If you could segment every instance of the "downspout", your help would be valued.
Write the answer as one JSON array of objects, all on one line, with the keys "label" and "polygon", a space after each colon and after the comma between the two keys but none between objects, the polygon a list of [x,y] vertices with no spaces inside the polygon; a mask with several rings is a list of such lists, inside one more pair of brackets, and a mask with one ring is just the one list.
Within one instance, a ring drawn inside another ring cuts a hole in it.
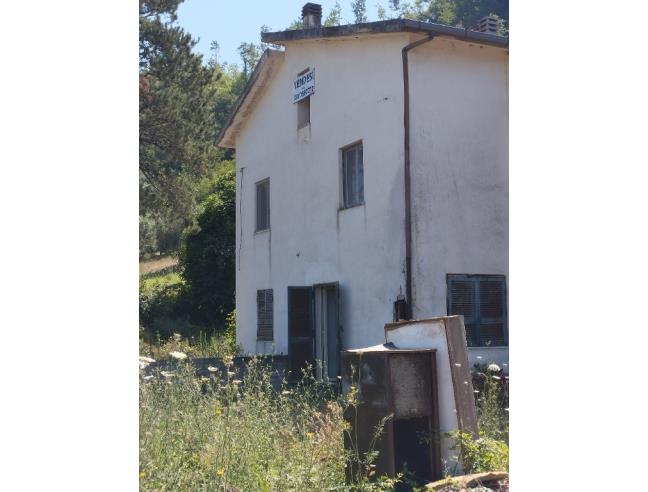
[{"label": "downspout", "polygon": [[434,39],[434,35],[430,33],[429,37],[413,42],[403,47],[402,52],[404,92],[404,185],[405,207],[405,250],[406,260],[405,264],[406,270],[406,311],[407,319],[412,319],[413,308],[412,287],[412,236],[411,185],[410,162],[410,129],[409,84],[408,57],[409,51],[417,47]]}]

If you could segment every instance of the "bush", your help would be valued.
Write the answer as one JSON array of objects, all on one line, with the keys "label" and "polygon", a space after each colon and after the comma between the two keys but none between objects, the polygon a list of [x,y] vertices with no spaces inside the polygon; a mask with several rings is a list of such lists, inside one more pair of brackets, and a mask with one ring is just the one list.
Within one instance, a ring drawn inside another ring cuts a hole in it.
[{"label": "bush", "polygon": [[220,167],[209,183],[213,191],[204,201],[194,224],[184,231],[179,257],[182,274],[186,287],[186,296],[192,319],[195,323],[216,326],[224,326],[227,315],[234,309],[235,269],[235,170],[233,162],[227,162]]},{"label": "bush", "polygon": [[505,442],[487,437],[481,437],[475,440],[470,433],[456,431],[450,435],[455,439],[455,444],[453,448],[459,451],[459,457],[464,473],[468,474],[473,473],[497,471],[508,471],[509,465],[509,450],[508,446]]}]

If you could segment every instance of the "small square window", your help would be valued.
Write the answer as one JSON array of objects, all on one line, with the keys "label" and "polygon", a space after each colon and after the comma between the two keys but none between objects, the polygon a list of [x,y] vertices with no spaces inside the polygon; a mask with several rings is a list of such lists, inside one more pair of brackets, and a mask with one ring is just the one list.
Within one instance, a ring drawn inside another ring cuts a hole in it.
[{"label": "small square window", "polygon": [[269,178],[257,183],[256,184],[256,232],[270,229],[270,200],[269,196],[270,192],[270,185]]},{"label": "small square window", "polygon": [[298,120],[298,130],[310,124],[310,96],[301,100],[297,102]]},{"label": "small square window", "polygon": [[264,290],[257,290],[257,340],[266,341],[273,341],[273,289],[266,289]]},{"label": "small square window", "polygon": [[363,166],[363,148],[362,143],[346,148],[342,150],[342,171],[343,193],[343,204],[344,208],[352,207],[364,204],[364,186],[363,177],[364,173]]}]

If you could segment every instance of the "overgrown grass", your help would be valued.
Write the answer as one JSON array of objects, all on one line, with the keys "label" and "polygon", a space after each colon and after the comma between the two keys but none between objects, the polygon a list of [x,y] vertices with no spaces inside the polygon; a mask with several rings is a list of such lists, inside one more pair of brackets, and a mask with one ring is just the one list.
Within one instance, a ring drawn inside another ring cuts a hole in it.
[{"label": "overgrown grass", "polygon": [[[338,395],[334,388],[307,375],[298,386],[289,388],[285,382],[278,391],[272,387],[269,369],[253,358],[243,376],[234,373],[231,354],[224,356],[228,370],[222,373],[210,367],[210,378],[198,378],[188,358],[177,361],[177,369],[167,372],[156,371],[148,375],[140,373],[140,484],[143,491],[222,491],[392,490],[396,482],[385,477],[376,477],[371,464],[376,455],[372,450],[363,454],[344,449],[345,432],[352,440],[353,432],[343,418],[344,411],[358,404],[354,387],[347,396]],[[474,441],[470,435],[456,434],[459,456],[465,472],[490,471],[508,469],[508,445],[501,439],[508,436],[508,430],[496,425],[509,425],[504,410],[495,404],[501,400],[500,386],[483,387],[477,399],[481,438]],[[174,339],[162,344],[160,350],[182,352],[193,349],[184,339]],[[498,374],[492,371],[484,373],[486,386],[497,382]],[[347,484],[346,465],[355,471]]]},{"label": "overgrown grass", "polygon": [[[178,491],[217,490],[265,491],[344,490],[385,490],[394,485],[392,481],[369,482],[369,473],[358,476],[353,484],[345,485],[345,465],[349,456],[343,446],[343,433],[348,430],[343,418],[343,410],[352,402],[337,395],[331,387],[308,376],[296,387],[290,389],[284,385],[278,392],[272,388],[269,371],[252,359],[245,376],[240,377],[229,371],[219,375],[214,370],[209,378],[196,379],[191,363],[180,361],[175,371],[140,377],[140,490]],[[231,358],[225,362],[231,368]]]},{"label": "overgrown grass", "polygon": [[487,366],[477,366],[475,370],[476,405],[478,421],[479,438],[474,439],[470,433],[457,431],[451,434],[455,441],[455,448],[458,460],[461,464],[464,473],[473,473],[493,471],[508,471],[509,465],[509,449],[508,445],[509,425],[507,402],[508,398],[504,391],[507,386],[501,370],[495,363]]},{"label": "overgrown grass", "polygon": [[[198,357],[215,357],[219,358],[232,357],[239,353],[239,349],[236,344],[236,337],[235,328],[236,324],[235,313],[231,313],[228,318],[227,325],[224,331],[217,331],[207,332],[196,329],[187,324],[183,325],[186,329],[181,331],[192,333],[192,335],[184,336],[180,333],[175,333],[168,338],[164,339],[158,334],[152,335],[144,330],[140,330],[139,354],[158,360],[168,358],[170,352],[182,352],[193,358]],[[171,328],[180,328],[177,320],[170,320],[173,324]]]}]

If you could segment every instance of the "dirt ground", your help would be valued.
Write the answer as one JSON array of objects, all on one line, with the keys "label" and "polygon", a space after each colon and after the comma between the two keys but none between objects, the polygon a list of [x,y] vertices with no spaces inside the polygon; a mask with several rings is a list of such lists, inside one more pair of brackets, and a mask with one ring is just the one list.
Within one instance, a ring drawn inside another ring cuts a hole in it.
[{"label": "dirt ground", "polygon": [[162,270],[166,268],[174,266],[178,264],[178,258],[174,256],[169,255],[142,261],[139,264],[139,271],[140,275],[154,272]]}]

